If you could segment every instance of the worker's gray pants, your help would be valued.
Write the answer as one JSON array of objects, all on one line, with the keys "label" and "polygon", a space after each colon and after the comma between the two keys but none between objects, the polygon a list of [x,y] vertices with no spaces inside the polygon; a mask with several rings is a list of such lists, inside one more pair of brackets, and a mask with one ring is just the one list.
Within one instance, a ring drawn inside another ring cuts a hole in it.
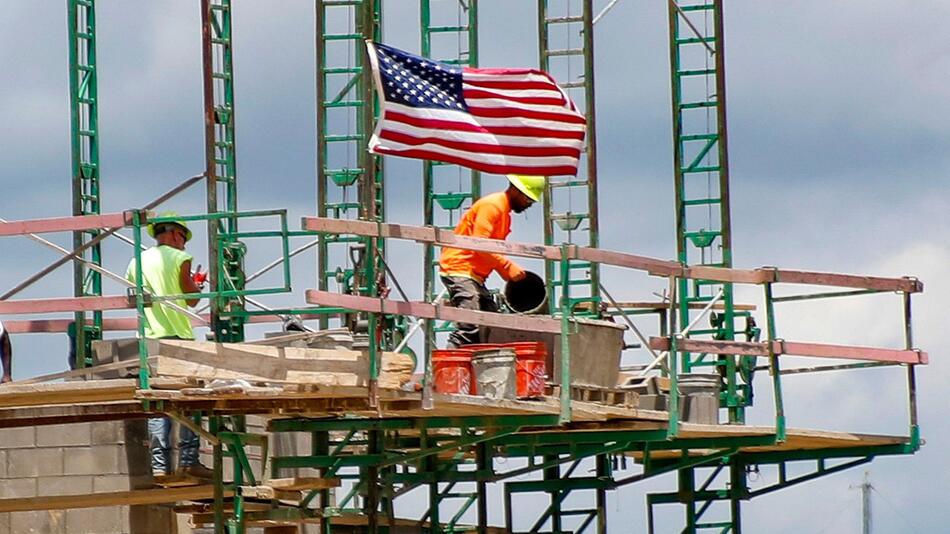
[{"label": "worker's gray pants", "polygon": [[[148,419],[148,429],[150,440],[151,464],[153,474],[165,474],[170,473],[170,440],[171,420],[166,417],[157,417]],[[198,463],[199,449],[199,438],[192,430],[183,425],[179,425],[179,453],[178,464],[179,468],[185,468]]]},{"label": "worker's gray pants", "polygon": [[[451,276],[442,276],[441,280],[447,291],[452,305],[458,308],[479,311],[497,312],[498,308],[492,296],[485,285],[471,278]],[[452,348],[481,342],[479,330],[479,326],[474,324],[456,323],[456,330],[449,335],[448,346]]]}]

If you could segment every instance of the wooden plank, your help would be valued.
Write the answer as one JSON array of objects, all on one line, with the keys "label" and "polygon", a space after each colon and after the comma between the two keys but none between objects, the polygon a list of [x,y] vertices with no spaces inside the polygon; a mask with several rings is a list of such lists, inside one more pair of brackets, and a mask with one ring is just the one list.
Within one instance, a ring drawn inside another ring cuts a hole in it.
[{"label": "wooden plank", "polygon": [[923,282],[911,277],[897,278],[890,278],[829,273],[775,269],[775,281],[781,283],[789,283],[828,286],[845,287],[914,293],[923,291]]},{"label": "wooden plank", "polygon": [[[826,358],[834,358],[912,364],[927,364],[929,360],[927,353],[916,350],[875,348],[871,347],[780,341],[773,341],[774,354]],[[745,355],[754,356],[769,356],[768,342],[748,342],[683,339],[677,342],[678,348],[684,352]],[[670,338],[650,337],[650,346],[655,350],[670,350]]]},{"label": "wooden plank", "polygon": [[561,258],[559,247],[456,235],[450,230],[389,223],[379,223],[316,217],[304,217],[301,224],[305,230],[341,234],[351,234],[369,237],[378,237],[404,239],[450,247],[516,256],[556,260]]},{"label": "wooden plank", "polygon": [[116,379],[96,381],[82,381],[42,384],[26,384],[22,385],[11,383],[0,386],[0,407],[20,407],[67,404],[117,401],[134,399],[137,381],[133,379]]},{"label": "wooden plank", "polygon": [[[68,331],[70,324],[74,321],[71,319],[37,319],[33,320],[12,320],[3,322],[5,329],[12,333],[64,333]],[[111,318],[104,318],[102,327],[104,331],[136,331],[139,324],[136,317],[113,317]],[[255,315],[247,318],[247,323],[261,324],[268,323],[282,323],[284,318],[277,315]],[[191,324],[196,327],[207,326],[210,320],[210,314],[200,314],[201,320],[190,317]],[[304,314],[295,315],[302,320],[315,320],[325,316],[321,314]]]},{"label": "wooden plank", "polygon": [[341,486],[341,478],[303,477],[291,477],[287,478],[269,479],[264,481],[263,485],[269,486],[277,489],[290,490],[300,490],[329,489]]},{"label": "wooden plank", "polygon": [[131,224],[131,212],[65,217],[0,222],[0,236],[35,234],[45,233],[123,227]]},{"label": "wooden plank", "polygon": [[773,272],[769,270],[749,270],[730,268],[699,266],[691,266],[683,272],[685,277],[692,279],[711,280],[715,281],[752,284],[760,284],[773,281]]},{"label": "wooden plank", "polygon": [[133,401],[103,402],[92,404],[78,404],[0,408],[0,428],[7,428],[61,424],[89,421],[106,421],[128,419],[143,418],[147,416],[143,409],[141,402]]},{"label": "wooden plank", "polygon": [[[686,352],[720,354],[746,355],[753,356],[765,356],[769,355],[767,344],[756,342],[724,341],[709,340],[681,339],[677,341],[678,350]],[[670,337],[650,337],[650,347],[655,350],[666,351],[670,350]]]},{"label": "wooden plank", "polygon": [[29,299],[0,301],[0,314],[37,313],[66,312],[123,309],[135,308],[135,303],[126,295],[120,296],[86,297]]},{"label": "wooden plank", "polygon": [[927,353],[915,350],[889,349],[855,346],[780,341],[775,342],[782,354],[827,358],[840,358],[871,361],[916,364],[927,364],[929,360]]},{"label": "wooden plank", "polygon": [[677,262],[600,249],[587,247],[577,247],[575,253],[577,259],[611,265],[643,270],[652,275],[661,276],[681,276],[684,268]]},{"label": "wooden plank", "polygon": [[298,490],[290,490],[275,488],[264,485],[257,486],[240,486],[240,494],[246,497],[270,500],[278,500],[299,501],[302,497],[302,492]]},{"label": "wooden plank", "polygon": [[[289,347],[275,347],[234,343],[218,343],[176,340],[161,340],[153,371],[156,376],[172,376],[195,377],[207,380],[241,378],[253,381],[276,381],[337,386],[365,386],[368,381],[368,354],[362,351]],[[381,358],[379,387],[397,389],[411,377],[414,367],[411,356],[384,351]]]},{"label": "wooden plank", "polygon": [[[0,513],[21,511],[54,510],[111,506],[123,506],[171,503],[182,501],[209,499],[214,497],[214,485],[206,485],[172,488],[162,488],[85,494],[81,495],[46,496],[20,498],[0,499]],[[233,496],[233,491],[225,489],[223,494],[227,497]]]},{"label": "wooden plank", "polygon": [[308,303],[365,311],[373,313],[384,313],[413,316],[419,318],[427,318],[529,331],[560,333],[560,321],[546,316],[532,316],[513,314],[506,314],[467,310],[441,305],[434,305],[423,302],[408,302],[349,295],[311,289],[306,291],[306,298]]},{"label": "wooden plank", "polygon": [[[716,267],[692,266],[685,268],[677,262],[587,247],[572,247],[569,253],[571,258],[641,270],[657,276],[674,276],[726,282],[758,284],[773,282],[806,284],[913,292],[923,291],[923,284],[914,278],[888,278],[765,268],[749,270]],[[353,234],[374,237],[387,237],[405,239],[445,246],[507,255],[556,260],[562,259],[560,247],[514,242],[455,235],[452,231],[426,227],[314,217],[303,217],[303,229],[331,233]]]},{"label": "wooden plank", "polygon": [[137,368],[139,367],[139,361],[123,361],[66,371],[34,377],[27,379],[14,381],[12,384],[30,384],[75,377],[84,376],[118,370]]}]

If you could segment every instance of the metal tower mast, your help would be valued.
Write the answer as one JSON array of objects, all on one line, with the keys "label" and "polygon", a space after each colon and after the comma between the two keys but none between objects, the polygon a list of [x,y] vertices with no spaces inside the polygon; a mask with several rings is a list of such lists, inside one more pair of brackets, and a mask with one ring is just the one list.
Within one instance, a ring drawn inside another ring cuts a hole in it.
[{"label": "metal tower mast", "polygon": [[[72,188],[72,215],[100,215],[100,174],[96,44],[95,0],[68,0],[68,8],[70,109],[71,113]],[[74,295],[78,297],[87,296],[102,296],[101,274],[86,265],[101,266],[101,247],[97,244],[82,252],[83,261],[74,261]],[[91,341],[102,338],[102,311],[93,311],[91,324],[87,324],[85,312],[75,312],[75,367],[83,367],[92,362],[87,359],[91,353]],[[99,235],[100,230],[73,231],[73,248],[78,249]]]},{"label": "metal tower mast", "polygon": [[[453,9],[437,9],[447,4],[427,0],[421,0],[420,8],[421,22],[421,53],[425,57],[449,64],[473,67],[478,66],[478,0],[471,0],[466,4],[449,4]],[[424,224],[428,226],[434,225],[448,229],[454,228],[462,212],[481,195],[481,173],[454,164],[425,160],[423,166]],[[424,248],[424,295],[428,302],[436,298],[437,248],[427,243]],[[432,352],[432,331],[451,330],[447,325],[433,329],[433,321],[426,321],[425,354]]]},{"label": "metal tower mast", "polygon": [[[457,4],[426,0],[420,0],[421,55],[448,64],[473,67],[478,66],[478,0]],[[424,224],[449,229],[454,228],[463,210],[468,208],[481,194],[481,176],[480,172],[452,164],[425,160],[423,166]],[[475,490],[464,489],[465,483],[453,482],[440,486],[439,480],[429,483],[429,507],[425,516],[431,523],[435,532],[462,532],[462,527],[457,526],[463,516],[474,504],[481,513],[487,505],[483,486],[477,483]],[[424,294],[427,301],[436,299],[437,247],[427,243],[424,247]],[[435,331],[447,331],[452,329],[447,323],[437,328],[432,320],[425,321],[424,363],[431,367],[431,352],[434,348],[433,335]],[[452,501],[456,510],[443,529],[440,509],[443,501]],[[456,470],[476,462],[465,457],[442,463],[443,470],[448,466]],[[433,460],[430,464],[434,469],[437,463]]]},{"label": "metal tower mast", "polygon": [[[549,177],[544,197],[544,244],[553,245],[567,242],[596,248],[599,244],[597,197],[595,99],[594,78],[594,49],[592,18],[592,0],[568,0],[564,5],[565,12],[552,14],[548,0],[538,0],[540,68],[564,82],[560,84],[587,118],[586,145],[578,175],[574,177]],[[572,311],[577,305],[586,305],[586,315],[599,315],[599,267],[588,262],[572,260],[569,265],[569,283],[573,295],[567,304]],[[557,312],[559,305],[561,282],[557,280],[558,264],[548,261],[545,268],[551,312]],[[579,192],[580,206],[574,206],[574,192]],[[583,316],[584,310],[576,310]]]},{"label": "metal tower mast", "polygon": [[[677,0],[669,2],[669,22],[673,119],[677,252],[679,261],[683,264],[732,267],[724,44],[721,0]],[[711,327],[695,328],[689,332],[690,336],[710,335],[717,340],[734,340],[736,335],[736,318],[749,312],[735,312],[732,283],[681,279],[678,287],[679,325],[690,325],[696,313],[693,308],[718,298],[722,309],[712,316]],[[751,403],[751,386],[749,379],[740,384],[741,367],[745,361],[732,356],[722,356],[709,360],[703,355],[687,355],[683,360],[683,370],[688,373],[693,367],[714,366],[723,377],[725,389],[721,404],[729,409],[729,421],[736,422],[744,421],[744,408]],[[747,326],[748,332],[755,326],[750,322]]]},{"label": "metal tower mast", "polygon": [[[202,0],[203,62],[206,162],[208,215],[219,213],[237,214],[237,184],[235,151],[234,88],[232,54],[232,17],[230,0]],[[244,259],[247,247],[233,236],[238,232],[237,217],[209,218],[208,229],[209,252],[208,257],[212,290],[243,290],[245,286]],[[216,297],[211,299],[211,320],[216,342],[240,342],[244,339],[243,316],[228,316],[229,312],[244,310],[244,300],[239,297]]]},{"label": "metal tower mast", "polygon": [[[316,0],[317,122],[318,216],[349,219],[384,220],[383,200],[384,196],[382,167],[366,147],[372,131],[375,109],[371,70],[366,62],[365,39],[380,40],[381,9],[379,0]],[[334,282],[335,288],[344,293],[369,294],[375,285],[376,252],[382,250],[383,240],[368,240],[355,236],[322,236],[318,249],[318,285],[321,290],[328,290]]]}]

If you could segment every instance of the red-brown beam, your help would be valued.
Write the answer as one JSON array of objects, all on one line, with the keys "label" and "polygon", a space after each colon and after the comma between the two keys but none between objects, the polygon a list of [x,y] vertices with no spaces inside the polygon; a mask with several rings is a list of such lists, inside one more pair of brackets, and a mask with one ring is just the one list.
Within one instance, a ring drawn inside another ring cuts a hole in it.
[{"label": "red-brown beam", "polygon": [[135,304],[131,302],[128,296],[120,296],[57,298],[31,299],[0,301],[0,315],[24,313],[24,314],[37,313],[67,312],[122,309],[134,308]]},{"label": "red-brown beam", "polygon": [[307,290],[306,295],[308,303],[344,308],[375,313],[406,315],[422,318],[445,320],[487,326],[501,327],[519,330],[555,333],[560,333],[560,321],[546,317],[536,317],[513,314],[505,314],[467,310],[422,302],[408,302],[356,296],[316,290]]},{"label": "red-brown beam", "polygon": [[131,212],[108,214],[67,217],[14,221],[0,222],[0,236],[5,236],[70,231],[75,231],[108,228],[121,227],[131,224]]},{"label": "red-brown beam", "polygon": [[[774,354],[826,358],[838,358],[896,363],[923,364],[929,363],[928,353],[916,350],[875,348],[869,347],[780,341],[773,341]],[[680,351],[699,353],[744,355],[755,356],[769,356],[768,343],[681,339],[676,342]],[[669,338],[651,337],[650,346],[655,350],[669,350],[670,344]]]}]

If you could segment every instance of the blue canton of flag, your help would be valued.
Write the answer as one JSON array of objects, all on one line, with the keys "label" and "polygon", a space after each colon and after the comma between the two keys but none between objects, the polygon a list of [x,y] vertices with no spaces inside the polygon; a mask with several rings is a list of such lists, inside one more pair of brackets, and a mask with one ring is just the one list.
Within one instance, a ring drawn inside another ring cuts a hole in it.
[{"label": "blue canton of flag", "polygon": [[462,69],[415,56],[382,44],[377,44],[377,55],[379,59],[379,74],[386,101],[404,104],[416,107],[422,107],[467,110],[462,94]]}]

